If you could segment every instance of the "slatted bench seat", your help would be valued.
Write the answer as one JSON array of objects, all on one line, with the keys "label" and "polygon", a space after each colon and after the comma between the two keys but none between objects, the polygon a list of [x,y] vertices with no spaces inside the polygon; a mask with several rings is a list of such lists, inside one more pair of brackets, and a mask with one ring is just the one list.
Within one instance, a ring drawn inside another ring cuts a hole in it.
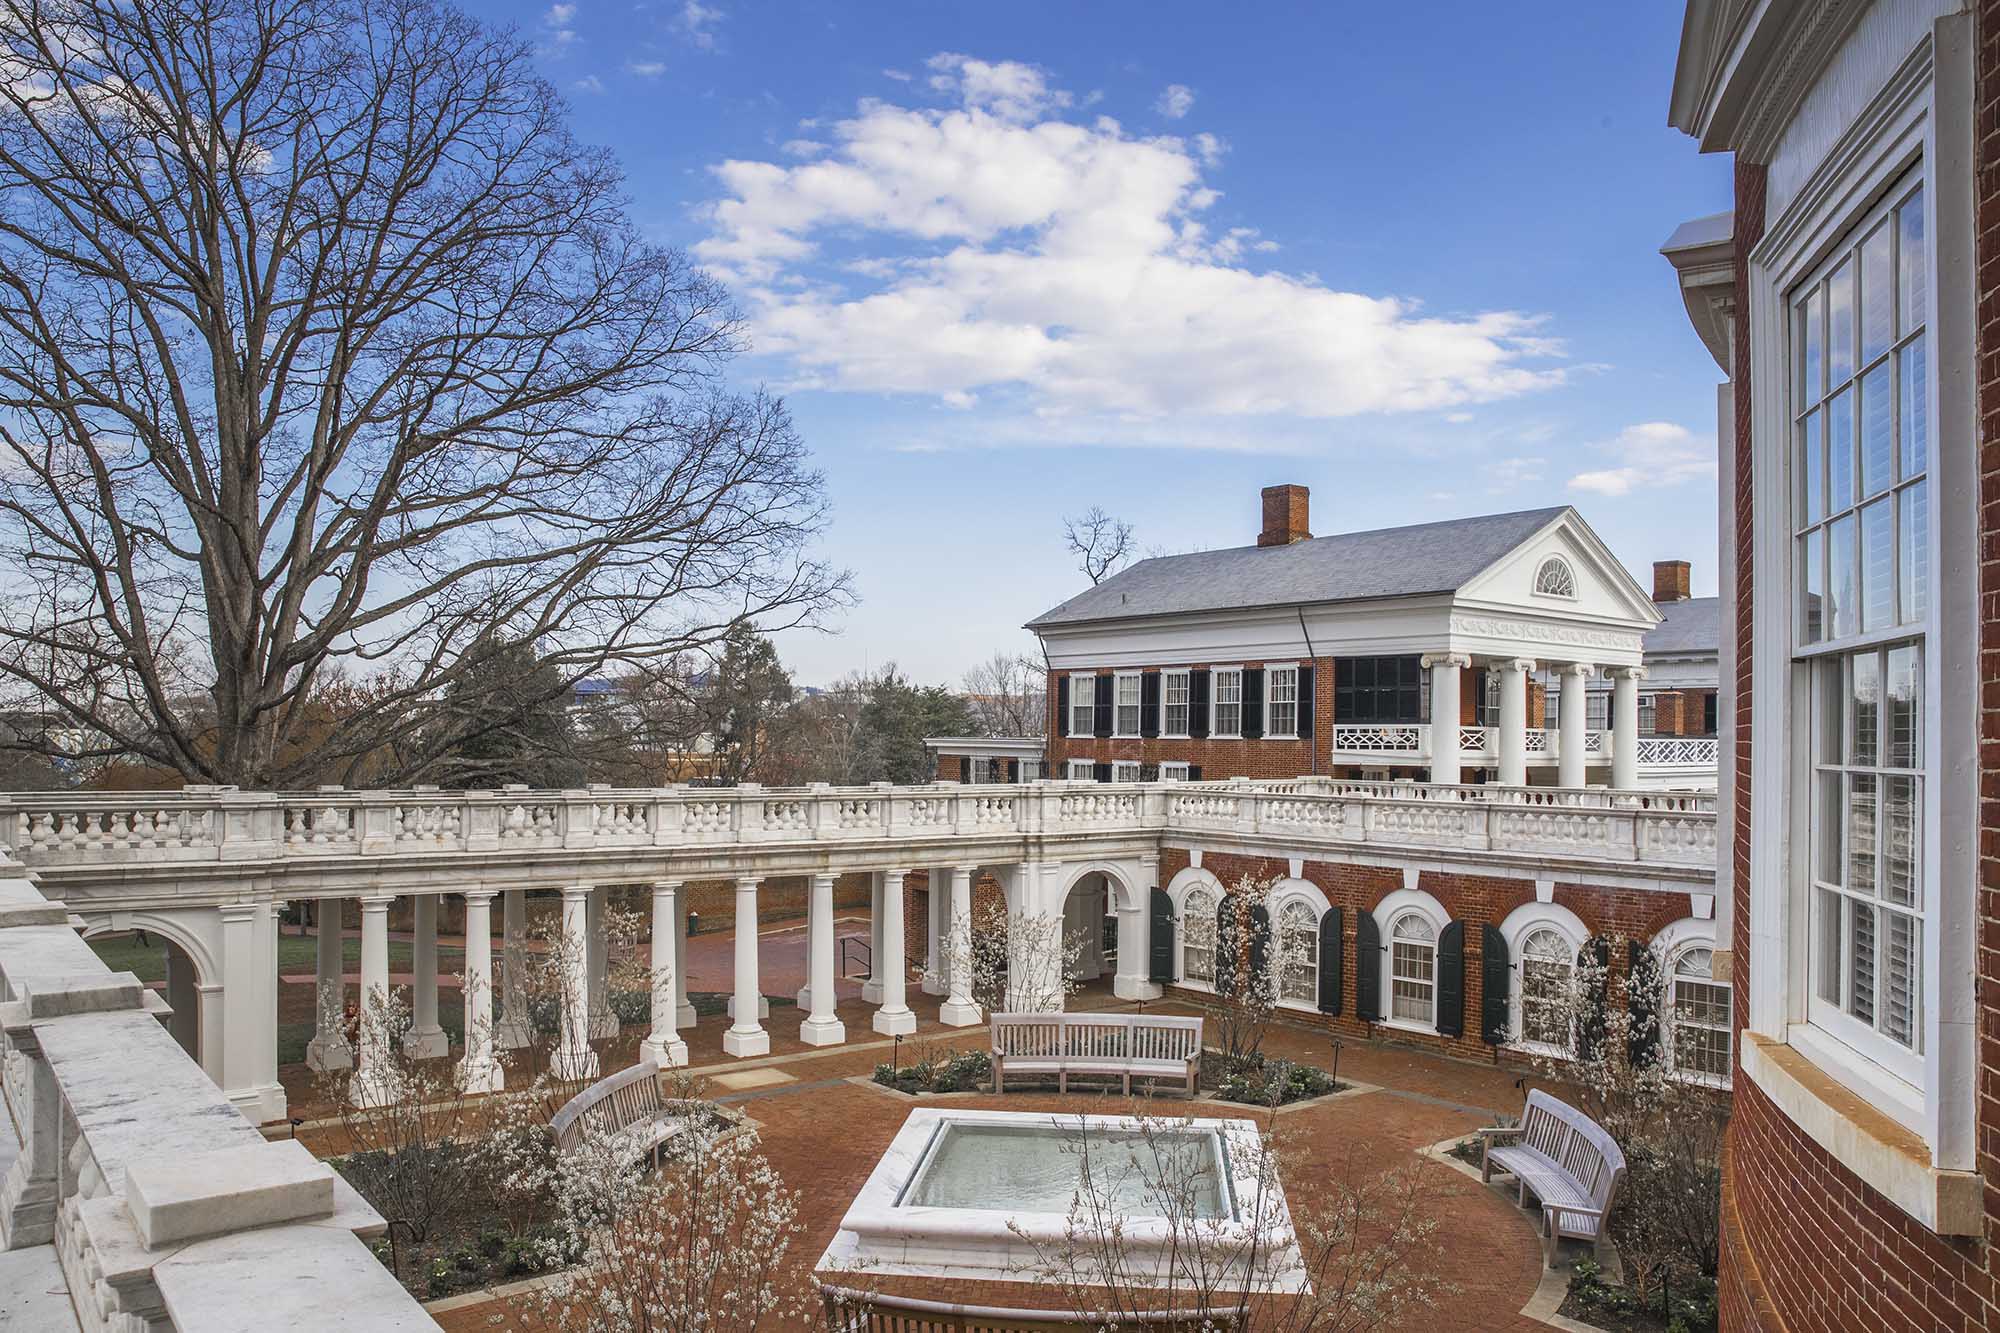
[{"label": "slatted bench seat", "polygon": [[1626,1169],[1622,1151],[1603,1128],[1574,1108],[1542,1091],[1530,1092],[1519,1127],[1482,1129],[1482,1180],[1490,1181],[1495,1169],[1515,1176],[1519,1188],[1516,1200],[1524,1205],[1527,1193],[1535,1193],[1544,1213],[1545,1266],[1554,1262],[1558,1240],[1563,1236],[1595,1243],[1601,1236]]},{"label": "slatted bench seat", "polygon": [[828,1333],[1090,1333],[1107,1328],[1144,1328],[1162,1333],[1234,1333],[1243,1326],[1243,1313],[1234,1307],[1165,1312],[1125,1311],[1075,1314],[1061,1311],[979,1306],[863,1292],[817,1283],[823,1305]]},{"label": "slatted bench seat", "polygon": [[621,1157],[656,1157],[662,1147],[686,1129],[681,1119],[660,1094],[658,1065],[644,1061],[589,1085],[566,1102],[549,1121],[559,1153],[572,1154],[590,1142],[612,1141]]},{"label": "slatted bench seat", "polygon": [[995,1093],[1004,1092],[1006,1076],[1054,1075],[1063,1093],[1072,1074],[1119,1077],[1128,1095],[1135,1077],[1183,1081],[1189,1097],[1196,1091],[1201,1056],[1202,1020],[1198,1017],[1109,1014],[1028,1013],[991,1015],[991,1053]]}]

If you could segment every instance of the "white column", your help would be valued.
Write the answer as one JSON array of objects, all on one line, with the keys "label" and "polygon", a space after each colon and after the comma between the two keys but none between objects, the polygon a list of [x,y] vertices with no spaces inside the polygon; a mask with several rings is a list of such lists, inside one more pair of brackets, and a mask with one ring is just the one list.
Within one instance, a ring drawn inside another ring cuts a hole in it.
[{"label": "white column", "polygon": [[1530,659],[1506,659],[1495,664],[1499,672],[1498,767],[1499,784],[1507,786],[1523,786],[1526,780],[1527,678],[1536,666]]},{"label": "white column", "polygon": [[862,998],[866,1002],[880,1005],[882,1000],[883,956],[882,935],[885,892],[883,871],[870,872],[871,909],[870,914],[870,975],[863,983]]},{"label": "white column", "polygon": [[959,1027],[976,1025],[982,1021],[982,1014],[972,994],[971,936],[972,888],[977,866],[958,866],[951,869],[949,899],[943,910],[948,943],[944,952],[948,961],[948,998],[940,1009],[940,1020],[947,1026]]},{"label": "white column", "polygon": [[674,991],[676,1002],[676,1030],[692,1030],[697,1026],[697,1014],[688,996],[687,981],[687,938],[688,910],[685,902],[679,901],[678,896],[673,926],[674,938]]},{"label": "white column", "polygon": [[313,903],[316,943],[315,1034],[306,1047],[305,1063],[318,1073],[352,1069],[353,1054],[344,1034],[345,984],[342,922],[344,899],[322,898]]},{"label": "white column", "polygon": [[361,970],[360,1033],[355,1072],[350,1082],[350,1097],[359,1106],[379,1106],[393,1100],[397,1092],[395,1072],[390,1063],[388,914],[394,895],[372,895],[361,898]]},{"label": "white column", "polygon": [[1595,672],[1594,664],[1570,663],[1560,669],[1558,745],[1559,784],[1567,789],[1586,786],[1587,774],[1586,730],[1587,726],[1587,681]]},{"label": "white column", "polygon": [[812,890],[812,881],[809,876],[806,896],[806,928],[808,960],[808,975],[796,992],[795,1002],[801,1013],[810,1013],[812,985],[810,974],[810,959],[812,942],[815,937],[818,911],[816,896]]},{"label": "white column", "polygon": [[949,916],[951,868],[933,867],[927,871],[926,916],[925,965],[920,987],[927,994],[935,995],[946,994],[948,990],[946,979],[942,936]]},{"label": "white column", "polygon": [[496,1030],[497,1043],[503,1049],[518,1049],[532,1045],[533,1034],[527,1011],[526,988],[526,931],[525,890],[507,890],[503,897],[503,989],[505,1013]]},{"label": "white column", "polygon": [[678,914],[679,881],[658,881],[652,887],[649,982],[651,1030],[639,1047],[640,1057],[662,1068],[683,1066],[688,1063],[688,1049],[676,1030],[677,1008],[675,965],[675,919]]},{"label": "white column", "polygon": [[1130,903],[1118,910],[1118,970],[1114,977],[1113,991],[1117,997],[1130,1000],[1156,999],[1162,994],[1162,988],[1151,981],[1151,891],[1159,882],[1158,855],[1142,857],[1139,882],[1132,888]]},{"label": "white column", "polygon": [[811,879],[809,894],[809,1013],[800,1028],[800,1041],[811,1046],[839,1044],[845,1041],[844,1024],[836,1017],[835,966],[835,931],[833,901],[835,875],[815,874]]},{"label": "white column", "polygon": [[724,1049],[727,1054],[740,1058],[765,1055],[769,1050],[769,1035],[760,1025],[759,942],[757,903],[758,879],[752,875],[736,880],[733,997],[733,1023],[724,1033]]},{"label": "white column", "polygon": [[277,1078],[275,1036],[276,986],[274,920],[268,903],[241,903],[221,906],[223,992],[221,1036],[221,1086],[229,1100],[257,1125],[285,1117],[286,1098]]},{"label": "white column", "polygon": [[504,1086],[504,1073],[495,1056],[493,1010],[493,983],[491,929],[492,890],[476,890],[464,893],[465,958],[462,985],[464,1020],[464,1054],[459,1067],[460,1084],[470,1093],[499,1092]]},{"label": "white column", "polygon": [[586,918],[589,942],[589,1036],[592,1041],[616,1038],[620,1029],[620,1022],[610,1007],[608,993],[608,942],[604,920],[608,889],[598,887],[589,897]]},{"label": "white column", "polygon": [[1612,786],[1619,790],[1630,790],[1638,786],[1638,755],[1637,700],[1638,682],[1646,675],[1644,667],[1620,667],[1611,669],[1613,685],[1612,714]]},{"label": "white column", "polygon": [[413,973],[412,1024],[403,1039],[403,1051],[412,1058],[439,1058],[449,1053],[448,1039],[438,1019],[437,895],[425,894],[414,898],[412,963]]},{"label": "white column", "polygon": [[1430,728],[1430,779],[1432,783],[1454,785],[1462,781],[1461,721],[1462,715],[1462,671],[1470,666],[1470,656],[1451,653],[1425,654],[1421,662],[1431,673]]},{"label": "white column", "polygon": [[903,869],[894,869],[882,873],[881,949],[874,970],[883,1000],[872,1018],[873,1029],[886,1035],[908,1034],[916,1030],[916,1017],[906,1004],[907,962],[905,952]]},{"label": "white column", "polygon": [[599,1068],[598,1057],[589,1044],[589,902],[594,891],[590,885],[570,885],[563,888],[560,982],[560,1036],[551,1063],[558,1078],[578,1082],[595,1078]]}]

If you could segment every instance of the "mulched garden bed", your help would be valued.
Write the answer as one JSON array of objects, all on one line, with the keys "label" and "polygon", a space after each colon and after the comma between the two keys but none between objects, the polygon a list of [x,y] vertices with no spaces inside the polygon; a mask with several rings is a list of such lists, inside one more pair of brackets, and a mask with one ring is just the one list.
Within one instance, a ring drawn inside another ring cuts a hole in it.
[{"label": "mulched garden bed", "polygon": [[1629,1288],[1605,1282],[1597,1265],[1587,1259],[1579,1262],[1559,1314],[1613,1333],[1714,1333],[1718,1326],[1716,1286],[1712,1280],[1701,1279],[1667,1290],[1664,1312],[1661,1294],[1652,1293],[1642,1302]]},{"label": "mulched garden bed", "polygon": [[1199,1086],[1209,1091],[1215,1100],[1266,1108],[1317,1098],[1340,1090],[1348,1085],[1338,1082],[1327,1071],[1311,1065],[1257,1055],[1232,1061],[1222,1052],[1204,1049],[1199,1077]]},{"label": "mulched garden bed", "polygon": [[874,1083],[909,1094],[976,1091],[991,1080],[991,1062],[988,1052],[975,1050],[966,1052],[949,1051],[936,1056],[927,1056],[908,1066],[896,1067],[889,1063],[877,1064],[873,1076]]}]

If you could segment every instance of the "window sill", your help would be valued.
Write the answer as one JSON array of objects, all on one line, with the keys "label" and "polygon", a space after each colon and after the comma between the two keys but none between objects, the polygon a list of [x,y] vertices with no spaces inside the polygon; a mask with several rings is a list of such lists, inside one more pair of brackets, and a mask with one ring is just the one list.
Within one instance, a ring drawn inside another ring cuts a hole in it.
[{"label": "window sill", "polygon": [[1434,1025],[1421,1024],[1401,1019],[1386,1018],[1377,1021],[1376,1026],[1388,1030],[1432,1037],[1439,1035]]},{"label": "window sill", "polygon": [[1977,1173],[1939,1170],[1932,1166],[1929,1149],[1920,1137],[1833,1079],[1796,1048],[1747,1031],[1742,1034],[1740,1057],[1743,1074],[1803,1132],[1845,1168],[1934,1233],[1949,1236],[1974,1236],[1982,1232],[1983,1189]]},{"label": "window sill", "polygon": [[1503,1049],[1510,1053],[1531,1057],[1567,1061],[1575,1059],[1573,1051],[1567,1048],[1547,1043],[1514,1040],[1506,1043]]}]

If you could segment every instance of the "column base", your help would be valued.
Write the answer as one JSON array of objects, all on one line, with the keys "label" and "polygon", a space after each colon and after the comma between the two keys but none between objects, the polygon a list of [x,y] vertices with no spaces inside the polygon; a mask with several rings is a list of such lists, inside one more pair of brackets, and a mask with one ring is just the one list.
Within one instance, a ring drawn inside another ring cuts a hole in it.
[{"label": "column base", "polygon": [[[760,995],[759,1000],[757,1018],[760,1023],[769,1018],[770,1006],[768,997]],[[736,1004],[733,994],[726,1000],[725,1013],[732,1021],[736,1019]]]},{"label": "column base", "polygon": [[726,1054],[738,1058],[746,1058],[767,1055],[770,1049],[768,1032],[760,1028],[742,1029],[732,1027],[724,1033],[723,1047]]},{"label": "column base", "polygon": [[800,987],[795,998],[796,1005],[802,1011],[809,1011],[811,1003],[810,988],[810,983]]},{"label": "column base", "polygon": [[799,1036],[802,1043],[815,1047],[841,1044],[845,1043],[846,1035],[844,1024],[836,1018],[817,1019],[809,1017],[800,1023]]},{"label": "column base", "polygon": [[524,1021],[503,1019],[494,1026],[495,1044],[499,1049],[512,1050],[525,1048],[533,1044],[533,1033],[528,1023]]},{"label": "column base", "polygon": [[583,1082],[595,1079],[598,1075],[600,1066],[597,1053],[586,1045],[578,1050],[558,1049],[551,1058],[551,1069],[558,1078],[571,1082]]},{"label": "column base", "polygon": [[608,1008],[590,1014],[589,1029],[589,1038],[593,1041],[615,1038],[621,1030],[621,1023],[617,1016]]},{"label": "column base", "polygon": [[882,999],[882,983],[875,980],[868,980],[863,983],[861,997],[865,1003],[880,1004]]},{"label": "column base", "polygon": [[0,1249],[16,1250],[50,1243],[53,1239],[59,1201],[56,1182],[52,1180],[34,1180],[29,1177],[27,1157],[18,1158],[0,1190]]},{"label": "column base", "polygon": [[281,1085],[272,1084],[235,1089],[224,1089],[224,1096],[255,1126],[286,1120],[287,1115],[287,1097]]},{"label": "column base", "polygon": [[1131,977],[1120,975],[1114,977],[1113,992],[1116,997],[1129,1000],[1151,1000],[1160,998],[1163,993],[1163,987],[1142,977]]},{"label": "column base", "polygon": [[685,1042],[677,1037],[664,1041],[657,1041],[650,1037],[642,1040],[638,1048],[641,1060],[649,1060],[660,1068],[685,1067],[689,1062],[689,1053]]},{"label": "column base", "polygon": [[693,1029],[697,1024],[697,1013],[692,1003],[682,1003],[677,1006],[676,1017],[676,1029]]},{"label": "column base", "polygon": [[977,1004],[966,1002],[962,1003],[948,1000],[940,1008],[940,1020],[944,1025],[954,1027],[967,1027],[979,1025],[983,1020],[981,1009]]},{"label": "column base", "polygon": [[311,1069],[319,1073],[346,1071],[353,1068],[353,1052],[345,1040],[341,1038],[316,1036],[308,1042],[305,1054],[305,1063]]},{"label": "column base", "polygon": [[917,1029],[917,1016],[905,1005],[893,1009],[885,1007],[877,1009],[872,1017],[871,1024],[874,1031],[886,1035],[908,1035]]},{"label": "column base", "polygon": [[948,987],[942,977],[926,974],[920,982],[923,993],[934,996],[944,995],[948,994]]},{"label": "column base", "polygon": [[499,1063],[491,1059],[480,1061],[469,1058],[461,1061],[458,1068],[459,1085],[468,1093],[492,1093],[502,1091],[505,1085],[504,1072]]},{"label": "column base", "polygon": [[414,1059],[426,1059],[441,1058],[449,1054],[449,1040],[440,1025],[426,1028],[413,1028],[402,1037],[401,1046],[406,1057]]},{"label": "column base", "polygon": [[349,1084],[349,1099],[353,1105],[366,1109],[386,1106],[394,1103],[401,1094],[400,1081],[391,1070],[370,1071],[364,1068],[355,1074]]}]

